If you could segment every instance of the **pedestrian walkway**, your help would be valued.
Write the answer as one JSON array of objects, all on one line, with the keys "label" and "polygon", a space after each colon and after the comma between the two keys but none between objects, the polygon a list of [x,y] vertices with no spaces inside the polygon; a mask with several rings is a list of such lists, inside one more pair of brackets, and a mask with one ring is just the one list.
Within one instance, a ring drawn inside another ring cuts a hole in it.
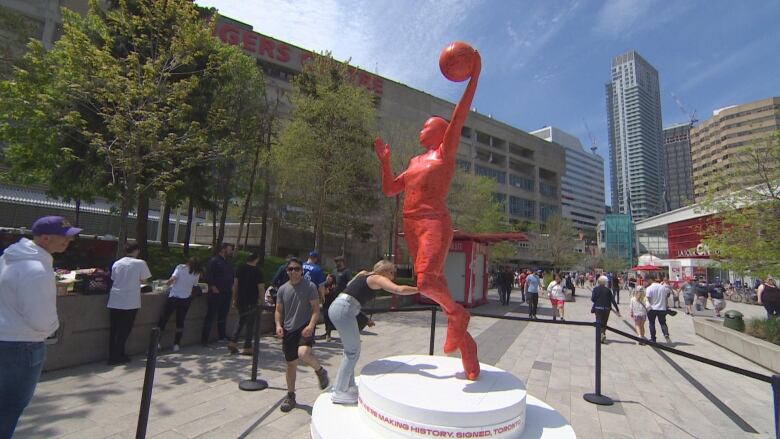
[{"label": "pedestrian walkway", "polygon": [[[609,342],[603,346],[602,392],[616,401],[615,406],[595,406],[583,400],[582,394],[594,391],[594,328],[511,321],[474,317],[469,328],[479,345],[481,361],[508,370],[525,381],[529,393],[546,401],[568,419],[579,438],[773,437],[772,397],[769,385],[608,334]],[[298,408],[284,415],[278,408],[285,394],[284,364],[279,341],[271,336],[261,338],[260,375],[271,387],[258,393],[238,390],[238,382],[250,377],[251,357],[229,356],[226,348],[186,347],[176,353],[163,353],[158,363],[147,438],[308,438],[311,406],[320,392],[314,372],[301,366],[298,376]],[[137,358],[127,366],[113,367],[95,364],[46,373],[16,432],[18,438],[134,438],[144,373],[144,359]],[[428,352],[430,312],[416,312],[375,315],[376,327],[364,333],[358,371],[366,363],[387,356]],[[682,313],[668,319],[673,347],[761,373],[768,371],[694,334],[691,318]],[[490,291],[490,303],[475,309],[481,313],[528,316],[516,292],[509,307],[499,305],[497,293]],[[342,354],[338,343],[318,342],[314,350],[333,377]],[[578,290],[577,301],[566,305],[566,319],[591,321],[589,291]],[[611,316],[610,326],[630,331],[625,291],[620,306],[624,317]],[[435,341],[436,354],[440,356],[446,330],[446,319],[438,312]],[[762,307],[729,303],[747,315],[762,315]],[[550,319],[550,302],[540,298],[540,319]]]}]

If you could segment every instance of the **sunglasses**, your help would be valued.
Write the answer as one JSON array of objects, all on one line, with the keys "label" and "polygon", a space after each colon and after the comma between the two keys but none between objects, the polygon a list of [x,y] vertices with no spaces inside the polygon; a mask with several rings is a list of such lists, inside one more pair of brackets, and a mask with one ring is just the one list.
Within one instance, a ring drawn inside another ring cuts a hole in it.
[{"label": "sunglasses", "polygon": [[302,269],[302,267],[298,266],[294,267],[288,267],[287,270],[288,272],[301,271]]}]

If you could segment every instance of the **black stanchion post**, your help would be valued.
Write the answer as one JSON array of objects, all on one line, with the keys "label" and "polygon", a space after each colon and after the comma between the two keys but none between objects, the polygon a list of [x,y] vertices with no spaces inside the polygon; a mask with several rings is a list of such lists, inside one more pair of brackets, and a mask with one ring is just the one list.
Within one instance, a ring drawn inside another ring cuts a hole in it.
[{"label": "black stanchion post", "polygon": [[780,376],[773,374],[771,377],[771,383],[773,392],[774,408],[775,431],[776,439],[780,439]]},{"label": "black stanchion post", "polygon": [[256,391],[265,389],[268,387],[268,383],[264,380],[257,380],[257,374],[259,355],[259,343],[261,316],[263,310],[262,306],[258,306],[255,318],[249,323],[253,326],[251,331],[254,335],[253,346],[253,354],[251,379],[242,381],[239,384],[239,389],[246,391]]},{"label": "black stanchion post", "polygon": [[595,324],[595,338],[596,342],[595,349],[595,393],[588,393],[583,395],[583,398],[590,403],[601,405],[613,405],[614,403],[611,398],[608,397],[601,394],[601,333],[602,335],[601,327],[601,323],[598,318]]},{"label": "black stanchion post", "polygon": [[157,352],[157,348],[160,336],[160,328],[154,327],[151,332],[149,347],[147,353],[147,359],[140,407],[136,435],[136,439],[145,439],[149,414],[156,366]]},{"label": "black stanchion post", "polygon": [[435,331],[436,317],[437,307],[433,306],[431,309],[431,327],[430,332],[429,355],[433,356],[434,352],[434,343]]}]

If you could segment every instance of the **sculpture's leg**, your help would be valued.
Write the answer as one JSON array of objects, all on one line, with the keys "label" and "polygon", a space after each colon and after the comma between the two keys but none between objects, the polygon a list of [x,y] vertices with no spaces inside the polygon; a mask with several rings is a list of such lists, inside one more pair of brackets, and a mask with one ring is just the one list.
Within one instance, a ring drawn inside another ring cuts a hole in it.
[{"label": "sculpture's leg", "polygon": [[418,289],[426,296],[433,300],[440,305],[448,317],[448,324],[447,337],[444,346],[444,352],[449,353],[454,352],[463,342],[463,338],[469,323],[470,315],[462,306],[453,300],[451,294],[448,289],[443,275],[436,273],[417,273],[417,280]]},{"label": "sculpture's leg", "polygon": [[467,332],[470,316],[469,312],[454,300],[447,286],[443,271],[450,244],[452,239],[452,226],[448,216],[443,218],[405,219],[404,224],[405,235],[410,254],[414,255],[414,264],[417,275],[417,285],[420,292],[440,305],[448,317],[447,337],[444,346],[444,353],[451,353],[460,348],[466,374],[470,379],[476,379],[479,373],[479,367],[476,344],[471,336]]}]

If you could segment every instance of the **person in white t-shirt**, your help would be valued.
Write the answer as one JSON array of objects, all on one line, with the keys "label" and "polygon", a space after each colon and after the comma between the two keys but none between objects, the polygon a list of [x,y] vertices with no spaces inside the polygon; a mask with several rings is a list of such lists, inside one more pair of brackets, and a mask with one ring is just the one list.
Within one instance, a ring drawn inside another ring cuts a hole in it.
[{"label": "person in white t-shirt", "polygon": [[175,310],[176,313],[176,333],[172,350],[175,352],[179,350],[183,333],[185,317],[192,301],[192,290],[198,283],[203,270],[200,260],[196,257],[191,257],[186,264],[180,264],[175,268],[167,284],[171,285],[169,296],[164,307],[158,326],[163,333],[168,320]]},{"label": "person in white t-shirt", "polygon": [[668,307],[667,302],[668,298],[671,294],[671,290],[665,285],[659,282],[654,275],[650,275],[651,285],[647,287],[646,292],[647,303],[650,305],[647,313],[649,322],[650,336],[650,341],[656,342],[656,330],[655,323],[656,319],[659,321],[663,335],[668,343],[671,343],[668,327],[666,323],[666,316],[668,312]]},{"label": "person in white t-shirt", "polygon": [[138,259],[140,248],[137,244],[127,244],[125,248],[126,256],[118,260],[112,265],[111,274],[113,285],[110,291],[107,307],[110,313],[109,355],[108,365],[125,364],[131,360],[125,353],[125,344],[132,329],[137,311],[141,305],[140,291],[142,282],[151,277],[150,271],[145,261]]}]

